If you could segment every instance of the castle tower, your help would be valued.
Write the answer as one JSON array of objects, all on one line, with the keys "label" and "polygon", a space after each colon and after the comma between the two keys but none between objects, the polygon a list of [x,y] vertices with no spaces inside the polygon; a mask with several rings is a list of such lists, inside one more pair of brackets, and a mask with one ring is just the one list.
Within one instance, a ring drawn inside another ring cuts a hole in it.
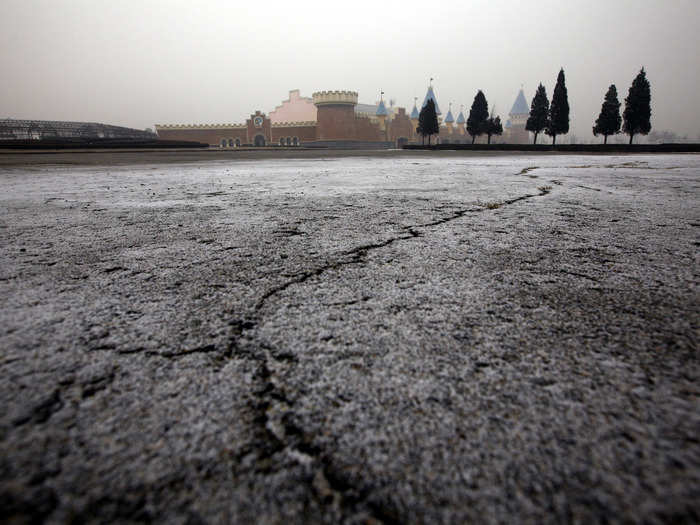
[{"label": "castle tower", "polygon": [[355,107],[358,101],[358,93],[351,91],[321,91],[312,94],[313,103],[317,109],[317,140],[355,140],[357,136],[355,122]]},{"label": "castle tower", "polygon": [[383,100],[382,95],[383,97],[383,91],[380,97],[380,102],[377,108],[376,113],[377,118],[379,122],[379,127],[381,132],[386,133],[386,121],[388,113]]},{"label": "castle tower", "polygon": [[426,106],[428,100],[432,99],[435,105],[437,115],[440,116],[441,114],[438,103],[433,90],[432,85],[430,85],[426,93],[422,106],[422,108]]},{"label": "castle tower", "polygon": [[[436,98],[433,89],[432,84],[430,84],[426,93],[421,109],[427,105],[428,100],[432,99],[435,105],[436,113],[438,117],[438,121],[440,124],[442,120],[441,117],[441,112]],[[431,81],[432,83],[432,78]]]},{"label": "castle tower", "polygon": [[466,120],[463,113],[463,105],[461,105],[460,108],[460,112],[458,116],[456,121],[459,134],[463,136],[466,132],[465,126],[466,122]]},{"label": "castle tower", "polygon": [[417,97],[414,97],[414,106],[410,115],[410,118],[412,126],[412,136],[417,136],[417,129],[419,121],[419,113],[417,107]]},{"label": "castle tower", "polygon": [[519,91],[515,101],[509,114],[509,119],[506,124],[507,134],[504,138],[511,143],[529,143],[529,133],[524,129],[529,115],[529,108],[524,95],[522,87]]},{"label": "castle tower", "polygon": [[452,134],[453,130],[454,117],[453,116],[451,112],[451,102],[449,105],[448,113],[446,116],[445,121],[447,128],[447,130],[448,134]]}]

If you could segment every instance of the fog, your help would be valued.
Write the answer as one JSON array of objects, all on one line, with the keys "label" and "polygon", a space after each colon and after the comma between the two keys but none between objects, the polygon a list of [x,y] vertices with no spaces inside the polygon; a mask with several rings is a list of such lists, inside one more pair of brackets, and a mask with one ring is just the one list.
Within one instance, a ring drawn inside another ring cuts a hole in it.
[{"label": "fog", "polygon": [[495,112],[505,118],[522,84],[529,104],[539,82],[544,83],[550,98],[560,66],[565,70],[571,108],[571,131],[583,140],[591,137],[591,129],[609,84],[615,83],[622,102],[634,77],[644,65],[652,89],[652,130],[671,130],[694,137],[700,135],[699,48],[700,1],[694,0],[568,0],[421,2],[284,2],[186,1],[2,0],[0,7],[0,117],[92,121],[144,128],[159,123],[205,123],[240,122],[257,109],[268,113],[296,88],[306,96],[317,90],[344,89],[359,91],[360,102],[373,103],[382,92],[410,110],[415,96],[421,101],[431,77],[442,112],[471,104],[478,88],[483,90]]}]

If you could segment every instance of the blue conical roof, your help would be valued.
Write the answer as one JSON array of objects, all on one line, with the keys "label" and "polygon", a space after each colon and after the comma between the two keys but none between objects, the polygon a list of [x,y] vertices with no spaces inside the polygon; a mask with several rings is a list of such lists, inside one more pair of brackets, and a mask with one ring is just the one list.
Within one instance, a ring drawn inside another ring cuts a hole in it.
[{"label": "blue conical roof", "polygon": [[419,117],[419,113],[415,104],[414,105],[414,106],[410,116],[411,119],[418,119]]},{"label": "blue conical roof", "polygon": [[376,114],[378,116],[384,116],[388,115],[388,113],[384,103],[382,99],[377,107]]},{"label": "blue conical roof", "polygon": [[520,89],[512,108],[510,112],[511,115],[525,115],[529,114],[529,108],[527,103],[522,89]]},{"label": "blue conical roof", "polygon": [[446,124],[447,123],[451,123],[454,122],[454,118],[451,112],[451,110],[448,110],[448,113],[445,119]]},{"label": "blue conical roof", "polygon": [[426,106],[428,100],[432,99],[435,105],[437,115],[441,115],[441,112],[438,105],[432,86],[429,86],[428,90],[425,97],[424,101],[422,105],[422,108]]},{"label": "blue conical roof", "polygon": [[457,124],[461,124],[465,123],[465,118],[462,111],[461,113],[461,110],[457,118]]}]

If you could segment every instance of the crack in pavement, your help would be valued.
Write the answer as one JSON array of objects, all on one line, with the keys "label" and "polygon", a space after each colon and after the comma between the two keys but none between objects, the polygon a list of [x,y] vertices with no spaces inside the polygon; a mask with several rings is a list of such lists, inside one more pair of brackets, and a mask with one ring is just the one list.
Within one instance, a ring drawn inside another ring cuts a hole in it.
[{"label": "crack in pavement", "polygon": [[[371,488],[358,489],[332,462],[330,456],[313,443],[314,436],[304,431],[295,421],[294,402],[276,380],[275,368],[270,366],[272,361],[281,362],[287,361],[284,356],[274,354],[271,348],[257,344],[254,350],[250,348],[238,355],[256,362],[258,366],[254,375],[259,387],[252,392],[256,400],[254,407],[258,414],[253,420],[258,427],[255,449],[246,451],[255,457],[252,471],[265,475],[275,472],[274,461],[279,459],[280,454],[298,464],[304,469],[310,495],[324,514],[324,522],[337,523],[348,521],[355,523],[393,524],[399,522],[394,511],[369,500]],[[248,346],[254,344],[250,339]]]},{"label": "crack in pavement", "polygon": [[343,256],[350,256],[350,260],[342,260],[329,263],[306,272],[269,290],[259,299],[254,308],[257,313],[264,307],[267,300],[271,297],[285,290],[295,284],[300,284],[315,276],[319,276],[327,271],[340,268],[347,265],[356,264],[363,262],[364,256],[370,251],[388,246],[400,240],[404,240],[419,237],[419,233],[409,230],[407,235],[393,237],[382,242],[364,245],[357,247],[342,253]]},{"label": "crack in pavement", "polygon": [[[341,256],[350,256],[350,260],[336,260],[302,273],[294,278],[268,290],[255,304],[254,311],[259,312],[270,298],[286,290],[292,285],[301,284],[313,277],[319,276],[330,270],[338,269],[344,266],[362,263],[368,252],[389,246],[398,241],[414,239],[422,236],[424,232],[416,231],[418,229],[427,228],[442,225],[461,218],[470,213],[478,213],[484,211],[484,207],[459,209],[451,215],[431,222],[401,227],[408,233],[394,237],[381,242],[362,245],[342,253]],[[550,187],[539,187],[539,194],[528,194],[504,201],[502,205],[508,205],[539,196],[544,196],[552,192]]]}]

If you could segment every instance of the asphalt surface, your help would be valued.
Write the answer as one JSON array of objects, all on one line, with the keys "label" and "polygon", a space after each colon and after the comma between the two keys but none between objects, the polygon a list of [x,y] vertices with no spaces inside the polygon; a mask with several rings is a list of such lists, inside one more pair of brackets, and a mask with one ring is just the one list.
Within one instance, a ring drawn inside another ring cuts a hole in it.
[{"label": "asphalt surface", "polygon": [[325,157],[208,160],[141,156],[138,164],[62,154],[59,162],[0,159],[0,500],[0,520],[12,523],[597,523],[697,523],[700,519],[700,391],[699,336],[700,155],[599,156],[442,154],[416,152]]}]

